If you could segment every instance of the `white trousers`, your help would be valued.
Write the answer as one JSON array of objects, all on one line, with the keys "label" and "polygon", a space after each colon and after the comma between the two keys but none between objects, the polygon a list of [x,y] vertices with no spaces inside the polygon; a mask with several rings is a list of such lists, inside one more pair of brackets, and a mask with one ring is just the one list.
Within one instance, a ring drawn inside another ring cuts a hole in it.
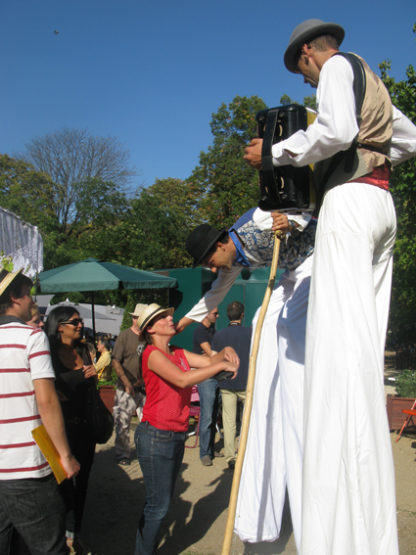
[{"label": "white trousers", "polygon": [[305,375],[303,497],[301,555],[398,555],[393,459],[386,415],[383,381],[383,356],[391,286],[392,256],[396,225],[394,206],[389,193],[371,185],[355,183],[335,187],[326,194],[319,216],[315,246],[308,315]]},{"label": "white trousers", "polygon": [[[303,426],[303,387],[306,317],[312,261],[312,255],[295,270],[284,274],[272,293],[261,334],[248,439],[239,491],[235,523],[235,531],[243,541],[253,542],[272,541],[279,537],[286,489],[288,489],[295,539],[300,542],[301,516],[302,449]],[[253,321],[254,331],[258,315],[258,311]]]}]

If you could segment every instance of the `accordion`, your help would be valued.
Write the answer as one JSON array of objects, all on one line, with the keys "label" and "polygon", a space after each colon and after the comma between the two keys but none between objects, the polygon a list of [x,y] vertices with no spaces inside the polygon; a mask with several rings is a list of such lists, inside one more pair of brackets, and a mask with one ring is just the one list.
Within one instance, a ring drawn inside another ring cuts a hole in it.
[{"label": "accordion", "polygon": [[262,157],[262,170],[260,170],[260,194],[259,207],[264,210],[279,209],[279,210],[296,209],[306,211],[314,211],[316,203],[316,195],[312,177],[312,169],[308,166],[303,167],[285,166],[274,167],[271,151],[272,145],[287,138],[300,129],[305,130],[313,120],[315,116],[300,105],[291,104],[260,111],[256,114],[256,118],[258,125],[258,137],[263,138]]}]

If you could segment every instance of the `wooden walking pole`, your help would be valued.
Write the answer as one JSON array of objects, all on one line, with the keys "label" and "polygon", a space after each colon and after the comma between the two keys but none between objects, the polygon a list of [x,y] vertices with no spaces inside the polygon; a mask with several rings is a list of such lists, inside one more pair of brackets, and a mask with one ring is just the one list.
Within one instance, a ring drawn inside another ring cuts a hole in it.
[{"label": "wooden walking pole", "polygon": [[242,425],[239,446],[234,473],[228,510],[228,514],[221,555],[229,555],[230,551],[233,533],[238,493],[241,477],[244,458],[247,442],[252,405],[257,356],[259,348],[260,338],[264,320],[272,293],[276,276],[280,245],[280,241],[284,234],[280,231],[276,231],[271,265],[268,284],[265,292],[254,334],[252,350],[250,355],[246,393],[246,398],[244,406]]}]

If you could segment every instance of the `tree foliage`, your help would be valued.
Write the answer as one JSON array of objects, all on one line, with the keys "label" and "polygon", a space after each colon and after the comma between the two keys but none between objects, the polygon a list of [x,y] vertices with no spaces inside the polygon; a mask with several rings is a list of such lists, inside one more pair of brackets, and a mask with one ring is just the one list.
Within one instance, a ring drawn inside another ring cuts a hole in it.
[{"label": "tree foliage", "polygon": [[[416,337],[416,323],[415,319],[416,307],[416,291],[415,287],[416,271],[416,205],[414,201],[416,189],[416,161],[414,158],[394,168],[391,183],[391,191],[395,202],[398,224],[394,256],[393,283],[390,322],[390,328],[395,342],[414,342]],[[391,96],[393,104],[397,107],[416,124],[416,73],[412,64],[407,68],[405,80],[397,81],[388,74],[391,68],[390,62],[386,61],[380,64],[381,76]]]},{"label": "tree foliage", "polygon": [[249,208],[257,204],[259,195],[258,188],[258,174],[243,159],[244,148],[253,137],[257,136],[257,129],[255,116],[258,111],[266,107],[264,101],[255,96],[249,98],[236,96],[228,106],[223,103],[212,117],[211,128],[214,139],[212,144],[206,152],[201,152],[198,165],[189,179],[189,183],[194,195],[199,198],[198,205],[200,221],[207,221],[218,227],[229,227],[243,213]]},{"label": "tree foliage", "polygon": [[26,145],[27,153],[26,159],[39,171],[49,175],[54,187],[51,202],[56,214],[57,219],[63,228],[69,223],[78,219],[79,204],[78,199],[86,194],[82,191],[89,179],[97,179],[107,182],[111,182],[122,188],[134,172],[128,167],[129,154],[114,137],[95,137],[88,134],[85,130],[73,129],[63,129],[55,133],[36,138]]},{"label": "tree foliage", "polygon": [[131,201],[130,211],[122,226],[123,230],[124,247],[121,255],[126,264],[144,269],[169,268],[188,266],[191,260],[184,247],[186,238],[195,223],[195,199],[189,186],[186,182],[179,179],[168,178],[158,180],[150,187],[141,189],[139,196]]}]

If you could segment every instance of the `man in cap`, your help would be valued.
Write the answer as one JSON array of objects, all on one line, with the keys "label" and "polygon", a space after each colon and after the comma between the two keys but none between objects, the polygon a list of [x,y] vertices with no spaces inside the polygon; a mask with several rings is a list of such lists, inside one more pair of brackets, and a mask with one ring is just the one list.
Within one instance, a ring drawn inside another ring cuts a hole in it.
[{"label": "man in cap", "polygon": [[[398,554],[393,463],[385,409],[383,382],[383,350],[387,323],[396,222],[393,203],[388,189],[391,166],[413,156],[416,150],[416,128],[391,102],[386,87],[361,58],[340,55],[338,49],[344,37],[344,29],[337,24],[311,19],[299,24],[293,32],[284,56],[284,63],[289,71],[301,74],[306,82],[317,88],[318,116],[306,131],[299,131],[272,147],[273,164],[300,166],[315,163],[315,180],[323,198],[319,215],[308,313],[305,373],[305,430],[301,554],[344,555],[351,553],[389,555]],[[262,139],[254,139],[246,149],[245,158],[254,167],[261,167]]]},{"label": "man in cap", "polygon": [[[263,325],[259,349],[251,419],[238,503],[236,529],[243,540],[253,542],[278,538],[287,485],[295,531],[297,535],[300,518],[300,489],[302,473],[303,397],[303,374],[306,316],[316,223],[309,214],[286,215],[254,208],[245,213],[229,230],[218,230],[205,223],[194,229],[187,238],[186,247],[197,265],[205,265],[218,274],[209,291],[177,324],[177,332],[193,321],[200,321],[222,301],[243,268],[253,268],[269,266],[272,260],[274,240],[272,230],[279,229],[286,233],[281,242],[279,264],[286,269],[272,293]],[[258,312],[253,321],[253,330],[256,325]],[[290,415],[282,420],[282,414]]]},{"label": "man in cap", "polygon": [[146,305],[138,303],[133,313],[129,313],[132,318],[132,324],[130,328],[121,332],[116,340],[112,354],[112,364],[118,378],[113,412],[116,436],[115,443],[115,453],[118,464],[125,466],[130,465],[131,459],[130,436],[129,432],[131,419],[134,412],[139,408],[139,416],[145,400],[140,365],[140,354],[146,343],[141,337],[141,333],[137,325],[137,320]]},{"label": "man in cap", "polygon": [[2,270],[0,274],[0,389],[1,393],[0,406],[0,553],[9,553],[13,527],[24,540],[33,555],[66,554],[64,515],[65,509],[50,467],[32,437],[32,430],[43,424],[58,452],[68,479],[76,476],[80,468],[68,445],[60,404],[55,389],[55,376],[52,365],[47,338],[41,329],[35,329],[24,322],[30,320],[33,303],[30,293],[32,281],[21,273]]}]

